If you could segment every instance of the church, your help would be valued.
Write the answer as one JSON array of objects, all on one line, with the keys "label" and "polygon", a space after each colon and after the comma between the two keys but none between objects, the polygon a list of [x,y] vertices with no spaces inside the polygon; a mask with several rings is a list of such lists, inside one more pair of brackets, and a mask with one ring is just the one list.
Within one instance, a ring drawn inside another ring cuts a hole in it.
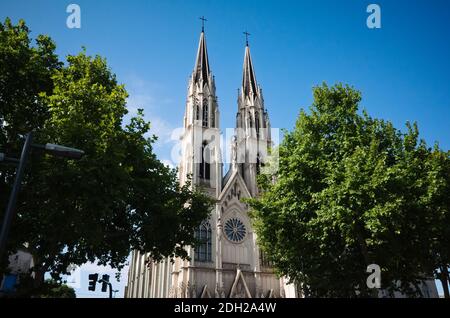
[{"label": "church", "polygon": [[[188,249],[189,260],[176,259],[172,263],[170,258],[158,263],[147,263],[148,255],[136,251],[132,252],[125,298],[256,298],[303,297],[301,290],[294,284],[289,284],[285,277],[277,277],[270,263],[259,248],[249,215],[249,206],[241,199],[258,197],[257,177],[267,160],[272,143],[270,123],[261,88],[257,82],[249,45],[247,40],[245,45],[241,87],[238,91],[236,122],[230,147],[231,158],[227,172],[223,176],[224,166],[222,155],[220,129],[220,115],[214,77],[210,69],[205,33],[202,27],[194,68],[189,81],[183,124],[183,132],[180,138],[181,148],[181,159],[179,165],[179,182],[183,185],[191,178],[192,185],[206,191],[216,202],[208,220],[203,221],[196,233],[202,244]],[[421,284],[422,295],[427,298],[439,297],[434,280],[428,279]],[[388,292],[382,289],[378,291],[379,297],[389,297]],[[396,291],[394,297],[402,298],[406,296]]]},{"label": "church", "polygon": [[242,81],[238,94],[236,123],[231,144],[231,161],[227,173],[223,176],[223,164],[220,146],[220,114],[215,84],[215,79],[210,69],[205,33],[202,27],[194,68],[189,81],[185,113],[183,121],[184,132],[181,137],[181,159],[179,165],[179,182],[184,185],[190,177],[193,186],[200,187],[217,201],[208,219],[203,222],[196,232],[197,237],[202,241],[202,245],[189,249],[190,260],[175,259],[173,263],[168,259],[162,262],[145,265],[148,255],[133,251],[125,297],[135,298],[174,297],[208,298],[213,297],[247,298],[274,297],[296,297],[297,293],[294,285],[287,284],[287,280],[276,276],[270,264],[258,247],[248,212],[248,206],[241,199],[258,196],[257,177],[272,144],[269,117],[264,101],[261,88],[258,84],[247,38],[244,54]]}]

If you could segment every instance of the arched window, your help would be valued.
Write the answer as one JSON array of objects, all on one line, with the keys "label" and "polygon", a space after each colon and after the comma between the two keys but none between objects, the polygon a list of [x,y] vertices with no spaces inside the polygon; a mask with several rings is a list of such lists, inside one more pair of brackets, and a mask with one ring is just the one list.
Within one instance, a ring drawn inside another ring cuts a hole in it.
[{"label": "arched window", "polygon": [[195,237],[201,242],[195,248],[195,260],[201,262],[212,262],[212,237],[211,226],[209,222],[203,221],[201,225],[197,228],[195,232]]},{"label": "arched window", "polygon": [[201,179],[209,180],[210,178],[210,154],[206,141],[202,144],[201,161],[199,175]]},{"label": "arched window", "polygon": [[211,128],[215,128],[215,113],[213,109],[211,112]]},{"label": "arched window", "polygon": [[202,120],[203,118],[203,124],[202,122],[203,127],[208,127],[208,105],[206,101],[205,101],[203,105],[203,115]]},{"label": "arched window", "polygon": [[259,118],[259,114],[257,111],[255,114],[255,122],[256,134],[257,138],[259,138],[260,122]]},{"label": "arched window", "polygon": [[248,112],[249,124],[249,128],[253,128],[253,122],[252,117],[250,112]]},{"label": "arched window", "polygon": [[200,110],[199,105],[196,105],[196,115],[195,116],[196,120],[199,120],[200,118]]}]

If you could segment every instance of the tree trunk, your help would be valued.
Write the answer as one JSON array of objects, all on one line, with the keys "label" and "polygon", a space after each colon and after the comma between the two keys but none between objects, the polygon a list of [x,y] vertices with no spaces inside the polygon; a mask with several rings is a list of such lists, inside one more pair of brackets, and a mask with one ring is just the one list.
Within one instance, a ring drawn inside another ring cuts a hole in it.
[{"label": "tree trunk", "polygon": [[35,266],[34,271],[33,290],[37,291],[43,286],[45,279],[46,268],[43,265],[40,258],[33,253],[33,258]]},{"label": "tree trunk", "polygon": [[45,279],[45,276],[46,270],[42,268],[35,270],[35,274],[33,286],[36,290],[37,289],[41,288],[44,283]]}]

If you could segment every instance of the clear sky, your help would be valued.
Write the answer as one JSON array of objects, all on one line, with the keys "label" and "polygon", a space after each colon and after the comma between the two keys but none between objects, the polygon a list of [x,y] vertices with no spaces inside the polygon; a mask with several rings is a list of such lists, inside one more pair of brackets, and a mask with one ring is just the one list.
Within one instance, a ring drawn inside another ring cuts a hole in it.
[{"label": "clear sky", "polygon": [[[223,129],[234,126],[237,92],[241,81],[245,39],[242,32],[246,30],[250,33],[250,45],[258,82],[262,87],[272,127],[292,129],[300,107],[308,108],[312,101],[311,87],[326,81],[329,85],[338,82],[350,84],[363,93],[362,106],[373,116],[393,121],[396,127],[403,128],[406,121],[417,121],[423,138],[430,143],[438,141],[443,149],[450,150],[450,0],[408,0],[382,1],[378,0],[304,1],[213,0],[209,1],[109,1],[53,0],[31,1],[17,0],[0,2],[0,18],[11,17],[15,23],[22,17],[32,30],[32,37],[42,33],[51,35],[57,45],[57,51],[61,57],[79,52],[82,46],[86,46],[88,54],[98,54],[105,57],[120,82],[125,84],[130,94],[129,107],[131,111],[139,107],[145,108],[146,116],[153,124],[153,132],[161,137],[155,149],[160,159],[170,162],[173,143],[170,137],[173,129],[181,126],[185,103],[188,77],[192,71],[201,27],[199,16],[206,16],[206,35],[211,69],[215,76]],[[81,8],[81,29],[69,29],[66,25],[66,6],[76,2]],[[368,29],[366,7],[373,2],[381,6],[381,29]],[[86,289],[78,294],[88,296]]]}]

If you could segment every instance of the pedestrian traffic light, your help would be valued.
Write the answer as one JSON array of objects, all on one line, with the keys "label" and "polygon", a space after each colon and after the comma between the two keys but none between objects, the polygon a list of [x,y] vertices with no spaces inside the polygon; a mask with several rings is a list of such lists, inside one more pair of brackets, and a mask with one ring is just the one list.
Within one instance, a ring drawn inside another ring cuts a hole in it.
[{"label": "pedestrian traffic light", "polygon": [[89,285],[88,290],[91,291],[95,291],[96,285],[98,278],[98,274],[89,274]]},{"label": "pedestrian traffic light", "polygon": [[102,278],[101,283],[102,281],[102,286],[101,290],[102,292],[106,292],[107,290],[110,276],[106,274],[105,274],[101,276],[103,277]]}]

